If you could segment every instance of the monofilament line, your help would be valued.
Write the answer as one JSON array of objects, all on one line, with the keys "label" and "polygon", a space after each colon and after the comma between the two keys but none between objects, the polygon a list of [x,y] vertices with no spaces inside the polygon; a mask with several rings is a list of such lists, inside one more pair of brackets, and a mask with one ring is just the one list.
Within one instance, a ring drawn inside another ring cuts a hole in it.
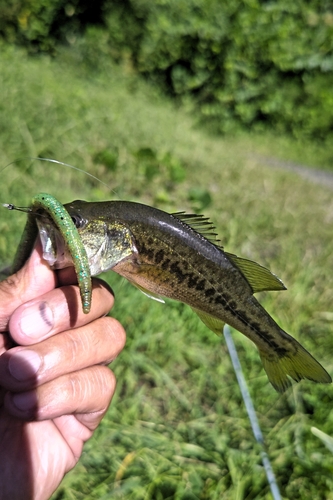
[{"label": "monofilament line", "polygon": [[[4,170],[10,166],[14,164],[29,159],[27,160],[36,161],[43,161],[53,163],[67,167],[82,173],[88,176],[107,187],[109,187],[107,184],[100,179],[89,172],[69,164],[53,159],[49,158],[37,157],[23,157],[14,160],[6,165],[4,167],[0,169],[0,173]],[[6,204],[7,208],[10,208],[7,206]]]},{"label": "monofilament line", "polygon": [[3,207],[8,209],[9,210],[13,210],[20,211],[25,213],[29,213],[31,212],[31,208],[29,207],[19,207],[13,204],[3,203],[2,205]]},{"label": "monofilament line", "polygon": [[223,332],[238,382],[242,396],[250,421],[254,436],[261,449],[261,457],[267,478],[271,491],[274,500],[281,500],[281,496],[269,458],[265,450],[264,439],[255,410],[241,366],[235,345],[231,333],[229,325],[225,325]]}]

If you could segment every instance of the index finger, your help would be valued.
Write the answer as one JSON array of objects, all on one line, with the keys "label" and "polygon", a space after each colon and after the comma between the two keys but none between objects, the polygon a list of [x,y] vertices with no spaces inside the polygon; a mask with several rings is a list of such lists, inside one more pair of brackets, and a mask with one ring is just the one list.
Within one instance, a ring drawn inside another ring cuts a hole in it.
[{"label": "index finger", "polygon": [[12,315],[9,322],[9,330],[12,338],[20,345],[29,345],[34,344],[65,330],[79,327],[89,323],[97,318],[104,316],[109,312],[113,305],[114,301],[114,297],[109,285],[95,277],[92,282],[92,308],[88,314],[83,313],[78,286],[69,285],[57,288],[45,294],[23,304],[16,309]]}]

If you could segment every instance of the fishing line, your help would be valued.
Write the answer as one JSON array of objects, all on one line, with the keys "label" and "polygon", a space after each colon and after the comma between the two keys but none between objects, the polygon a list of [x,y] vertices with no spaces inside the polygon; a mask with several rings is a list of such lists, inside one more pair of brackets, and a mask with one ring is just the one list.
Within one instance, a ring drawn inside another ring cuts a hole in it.
[{"label": "fishing line", "polygon": [[57,160],[49,158],[35,157],[23,157],[12,161],[5,166],[1,169],[0,168],[0,173],[4,171],[9,166],[19,162],[22,161],[28,160],[45,161],[58,164],[78,171],[92,178],[110,189],[111,189],[108,185],[92,174],[84,170],[67,163]]},{"label": "fishing line", "polygon": [[53,159],[45,158],[33,157],[30,159],[34,160],[47,161],[52,163],[56,163],[73,169],[85,174],[90,177],[107,187],[109,188],[109,186],[98,178],[92,174],[84,170],[69,164]]},{"label": "fishing line", "polygon": [[248,414],[255,439],[261,448],[261,453],[260,451],[262,461],[270,488],[274,500],[282,500],[277,482],[269,458],[265,449],[265,445],[263,436],[255,410],[242,369],[234,342],[231,333],[230,327],[225,324],[223,331],[225,339],[229,352],[232,363],[237,379],[245,406]]}]

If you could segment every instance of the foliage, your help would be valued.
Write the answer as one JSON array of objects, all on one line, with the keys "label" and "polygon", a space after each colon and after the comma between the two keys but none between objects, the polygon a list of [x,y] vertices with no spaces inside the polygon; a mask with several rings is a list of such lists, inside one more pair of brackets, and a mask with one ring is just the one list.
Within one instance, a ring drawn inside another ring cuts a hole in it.
[{"label": "foliage", "polygon": [[279,131],[292,131],[296,136],[303,134],[321,139],[333,130],[333,100],[331,90],[333,82],[333,13],[330,2],[321,2],[314,0],[310,2],[281,0],[266,2],[243,0],[224,2],[217,0],[160,0],[153,2],[142,0],[129,0],[131,16],[135,15],[142,28],[139,40],[127,36],[127,30],[119,39],[119,29],[114,31],[115,18],[119,19],[119,11],[123,13],[121,27],[125,21],[127,12],[123,6],[114,9],[114,2],[110,2],[109,33],[111,44],[122,49],[129,48],[139,71],[161,84],[175,95],[183,97],[189,95],[194,97],[202,119],[224,132],[233,130],[240,124],[247,127],[263,128],[268,125]]},{"label": "foliage", "polygon": [[90,23],[97,23],[101,22],[101,1],[97,0],[93,4],[87,0],[72,0],[69,2],[66,0],[0,0],[0,35],[8,42],[15,42],[29,47],[30,51],[46,51],[54,54],[56,41],[60,40],[73,43],[78,33],[82,32],[85,26]]},{"label": "foliage", "polygon": [[270,128],[278,132],[292,132],[297,138],[301,135],[322,140],[332,134],[333,124],[333,10],[330,0],[297,0],[293,2],[286,0],[233,0],[229,2],[218,0],[100,0],[92,4],[86,0],[29,0],[25,2],[0,0],[0,31],[6,39],[32,43],[33,47],[54,52],[56,39],[76,43],[77,35],[92,23],[105,26],[96,32],[95,41],[100,45],[98,38],[106,39],[109,45],[109,56],[117,61],[130,60],[137,70],[148,77],[174,96],[190,101],[200,119],[216,132],[234,132],[238,127],[260,129]]},{"label": "foliage", "polygon": [[[271,168],[264,159],[274,153],[293,153],[306,163],[308,153],[329,163],[330,146],[315,155],[312,147],[275,136],[210,137],[199,129],[181,106],[176,106],[143,81],[126,64],[122,69],[108,61],[107,50],[93,66],[95,45],[82,43],[60,53],[56,60],[42,54],[31,58],[18,48],[2,46],[0,53],[0,85],[2,90],[0,134],[1,166],[21,158],[1,172],[1,202],[27,206],[35,192],[47,191],[65,202],[75,199],[97,200],[117,198],[142,201],[168,211],[198,211],[200,203],[210,202],[204,212],[212,218],[226,250],[268,266],[282,278],[289,291],[263,294],[259,300],[281,325],[301,341],[323,364],[329,372],[333,372],[332,351],[333,255],[331,249],[333,209],[332,191],[309,183],[290,172]],[[118,383],[116,394],[107,415],[95,435],[87,444],[78,466],[70,473],[54,496],[57,500],[118,498],[134,499],[267,499],[271,498],[257,449],[223,339],[212,334],[187,307],[175,302],[160,304],[150,300],[113,273],[104,276],[115,290],[116,304],[112,313],[124,324],[128,337],[124,351],[112,364]],[[327,437],[333,435],[333,387],[303,381],[282,397],[268,383],[256,349],[245,337],[233,332],[240,358],[263,431],[268,452],[283,497],[297,500],[332,499],[333,483],[332,456]],[[0,220],[0,260],[8,262],[18,241],[25,214],[2,209]],[[87,170],[102,179],[109,188],[78,172],[46,162],[30,162],[29,156],[48,156]],[[311,431],[312,427],[320,431],[325,445]]]}]

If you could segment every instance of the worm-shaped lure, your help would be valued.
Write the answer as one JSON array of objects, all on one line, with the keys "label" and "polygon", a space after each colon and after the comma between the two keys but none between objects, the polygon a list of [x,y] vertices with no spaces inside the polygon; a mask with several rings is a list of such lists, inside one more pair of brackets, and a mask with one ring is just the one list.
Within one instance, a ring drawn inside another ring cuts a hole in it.
[{"label": "worm-shaped lure", "polygon": [[[90,270],[86,251],[83,245],[77,229],[71,217],[61,203],[50,194],[40,193],[33,198],[28,213],[28,217],[14,261],[13,268],[13,272],[17,272],[24,264],[30,255],[38,233],[38,228],[36,218],[48,216],[53,222],[59,231],[72,258],[78,282],[82,304],[83,312],[87,314],[90,311],[92,290]],[[11,205],[6,208],[16,208]]]}]

